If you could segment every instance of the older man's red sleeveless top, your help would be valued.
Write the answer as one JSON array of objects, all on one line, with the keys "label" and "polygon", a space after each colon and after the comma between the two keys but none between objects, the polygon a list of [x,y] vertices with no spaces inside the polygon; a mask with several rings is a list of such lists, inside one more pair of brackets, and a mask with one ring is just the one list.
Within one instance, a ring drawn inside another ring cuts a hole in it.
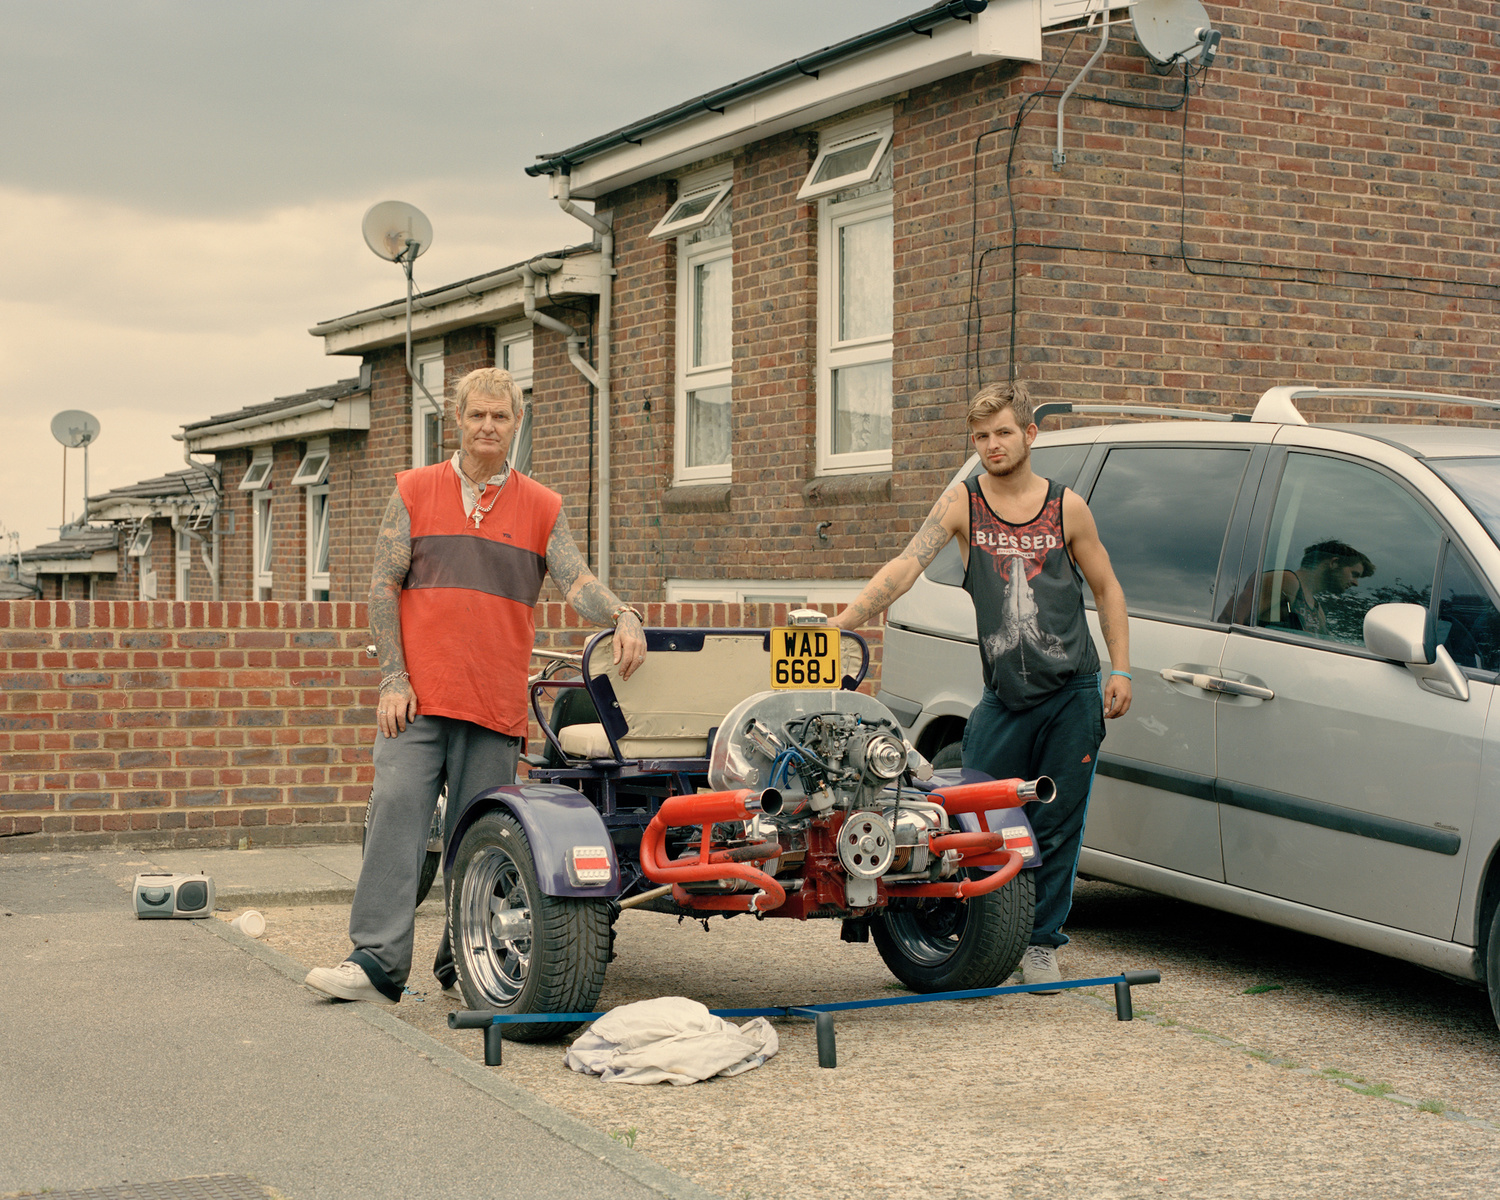
[{"label": "older man's red sleeveless top", "polygon": [[397,474],[397,485],[410,517],[412,556],[400,599],[402,638],[408,671],[421,713],[463,719],[505,734],[525,738],[528,724],[526,682],[530,653],[534,643],[534,610],[545,574],[547,546],[561,506],[560,496],[513,469],[497,498],[490,487],[481,501],[495,501],[478,526],[465,514],[461,483],[450,461]]}]

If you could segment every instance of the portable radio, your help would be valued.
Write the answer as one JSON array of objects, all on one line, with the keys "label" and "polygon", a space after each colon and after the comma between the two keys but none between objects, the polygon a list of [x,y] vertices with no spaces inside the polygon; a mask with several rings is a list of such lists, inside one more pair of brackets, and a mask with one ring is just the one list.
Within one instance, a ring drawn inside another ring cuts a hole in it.
[{"label": "portable radio", "polygon": [[214,912],[215,892],[212,878],[203,873],[181,874],[167,872],[141,873],[135,877],[133,891],[134,905],[137,916],[144,919],[208,917]]}]

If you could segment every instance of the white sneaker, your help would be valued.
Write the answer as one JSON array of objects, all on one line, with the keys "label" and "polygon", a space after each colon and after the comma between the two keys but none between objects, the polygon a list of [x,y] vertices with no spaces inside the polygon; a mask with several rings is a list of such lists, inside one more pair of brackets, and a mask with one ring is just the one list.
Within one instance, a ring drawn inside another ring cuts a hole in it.
[{"label": "white sneaker", "polygon": [[316,968],[310,971],[305,980],[307,986],[330,997],[346,1000],[363,1000],[388,1005],[397,1003],[389,999],[371,982],[363,968],[351,961],[346,960],[333,968]]},{"label": "white sneaker", "polygon": [[443,997],[455,1001],[462,1007],[467,1007],[467,1003],[463,993],[459,984],[455,982],[442,987],[440,993]]},{"label": "white sneaker", "polygon": [[[1062,978],[1058,962],[1056,948],[1048,945],[1029,945],[1023,953],[1021,965],[1022,982],[1029,985],[1061,982]],[[1041,989],[1034,993],[1040,995],[1054,995],[1059,989]]]}]

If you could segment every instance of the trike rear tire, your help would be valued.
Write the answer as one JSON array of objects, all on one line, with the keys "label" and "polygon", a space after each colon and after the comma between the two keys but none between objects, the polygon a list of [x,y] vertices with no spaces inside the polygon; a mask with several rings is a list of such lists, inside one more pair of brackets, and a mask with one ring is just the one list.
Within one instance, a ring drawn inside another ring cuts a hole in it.
[{"label": "trike rear tire", "polygon": [[924,993],[1002,986],[1016,968],[1029,941],[1033,925],[1035,893],[1032,873],[1023,870],[1010,882],[992,893],[963,901],[944,899],[898,900],[871,921],[872,936],[881,957],[893,974],[912,991]]}]

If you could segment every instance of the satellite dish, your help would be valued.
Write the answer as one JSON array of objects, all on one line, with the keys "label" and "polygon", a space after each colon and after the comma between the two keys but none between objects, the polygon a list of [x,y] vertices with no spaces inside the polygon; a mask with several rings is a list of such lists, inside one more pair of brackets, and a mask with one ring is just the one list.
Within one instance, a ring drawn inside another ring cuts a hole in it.
[{"label": "satellite dish", "polygon": [[375,204],[366,213],[362,222],[363,237],[369,248],[381,258],[391,261],[405,261],[402,257],[406,253],[408,242],[416,243],[412,258],[419,256],[431,245],[433,238],[432,225],[426,216],[414,206],[401,201],[383,201]]},{"label": "satellite dish", "polygon": [[99,421],[92,415],[82,410],[65,410],[55,415],[51,422],[51,431],[55,439],[64,446],[70,448],[85,447],[98,437],[101,427]]},{"label": "satellite dish", "polygon": [[[1212,23],[1202,3],[1197,0],[1139,0],[1131,10],[1131,18],[1136,39],[1148,56],[1160,67],[1196,60],[1203,52],[1206,40],[1213,32]],[[1219,38],[1213,38],[1216,47]]]}]

